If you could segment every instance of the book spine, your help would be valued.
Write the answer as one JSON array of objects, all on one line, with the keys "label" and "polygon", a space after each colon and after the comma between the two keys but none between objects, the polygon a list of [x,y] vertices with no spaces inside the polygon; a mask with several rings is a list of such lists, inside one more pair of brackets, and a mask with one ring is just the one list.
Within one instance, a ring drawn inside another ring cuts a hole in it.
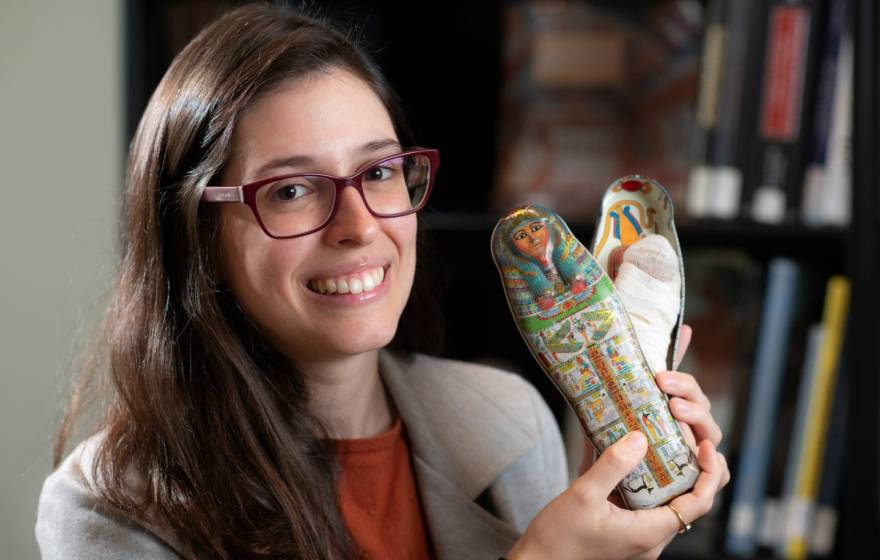
[{"label": "book spine", "polygon": [[[816,509],[808,535],[810,557],[818,559],[830,557],[833,553],[836,536],[839,500],[844,470],[844,460],[846,453],[848,436],[846,423],[849,406],[848,360],[849,350],[847,341],[841,357],[838,379],[828,432],[829,436],[822,468],[821,483]],[[851,340],[850,336],[846,335],[847,340]]]},{"label": "book spine", "polygon": [[707,19],[704,32],[695,125],[691,145],[691,156],[692,164],[689,172],[686,209],[689,216],[695,218],[709,216],[714,184],[714,172],[710,158],[716,139],[719,116],[719,100],[722,89],[722,72],[724,65],[727,24],[725,20],[726,0],[710,0],[707,9]]},{"label": "book spine", "polygon": [[[828,284],[822,321],[825,338],[823,346],[819,356],[815,383],[810,391],[808,421],[805,429],[802,462],[797,478],[794,499],[796,511],[804,520],[796,525],[806,528],[817,498],[823,456],[825,448],[832,401],[834,394],[840,356],[849,304],[850,286],[849,280],[839,275],[830,279]],[[808,550],[807,535],[805,529],[802,534],[794,534],[786,541],[785,554],[787,558],[801,559],[806,557]]]},{"label": "book spine", "polygon": [[744,101],[749,75],[749,45],[756,38],[752,23],[759,6],[755,0],[740,0],[726,3],[725,25],[726,31],[720,91],[718,95],[718,107],[714,142],[710,147],[709,160],[712,177],[711,193],[708,202],[708,214],[721,219],[733,219],[739,215],[743,179],[742,158],[739,152],[739,138],[747,129],[744,125]]},{"label": "book spine", "polygon": [[757,173],[753,162],[756,142],[758,141],[758,125],[762,103],[762,77],[764,70],[768,32],[769,8],[765,1],[758,1],[749,12],[746,66],[747,86],[742,90],[741,103],[740,133],[737,139],[737,165],[743,174],[743,180],[739,203],[740,212],[738,217],[748,219],[750,212],[750,206],[755,188],[758,182]]},{"label": "book spine", "polygon": [[798,391],[797,404],[794,423],[794,432],[788,452],[782,495],[782,514],[784,518],[782,525],[782,536],[776,544],[776,552],[779,557],[784,553],[784,542],[794,535],[803,534],[806,530],[806,523],[795,501],[798,476],[803,467],[803,458],[807,425],[809,421],[811,391],[816,382],[819,354],[824,338],[824,331],[821,324],[815,324],[810,327],[807,337],[807,347],[801,379]]},{"label": "book spine", "polygon": [[750,389],[748,412],[733,489],[732,502],[725,547],[730,555],[749,556],[754,552],[769,469],[772,441],[768,434],[776,420],[776,411],[789,343],[802,273],[798,264],[789,259],[777,258],[769,263],[768,284],[763,307],[753,378]]},{"label": "book spine", "polygon": [[834,103],[828,150],[828,156],[823,184],[820,223],[824,225],[848,226],[851,220],[851,150],[852,116],[853,106],[852,101],[854,57],[853,45],[850,36],[845,36],[842,41],[840,59],[838,63]]},{"label": "book spine", "polygon": [[754,190],[744,209],[750,219],[765,223],[779,223],[792,218],[798,213],[803,170],[803,153],[809,129],[803,115],[811,114],[812,90],[809,86],[814,79],[816,52],[818,43],[815,39],[820,21],[817,12],[818,1],[780,3],[774,4],[769,10],[766,56],[763,72],[762,97],[757,138],[752,164],[756,171],[750,179],[756,181]]},{"label": "book spine", "polygon": [[822,210],[822,201],[832,114],[839,86],[837,70],[841,43],[844,32],[848,7],[848,0],[830,0],[828,24],[825,34],[817,83],[816,103],[813,122],[814,127],[810,157],[805,169],[802,205],[802,218],[805,223],[819,223]]}]

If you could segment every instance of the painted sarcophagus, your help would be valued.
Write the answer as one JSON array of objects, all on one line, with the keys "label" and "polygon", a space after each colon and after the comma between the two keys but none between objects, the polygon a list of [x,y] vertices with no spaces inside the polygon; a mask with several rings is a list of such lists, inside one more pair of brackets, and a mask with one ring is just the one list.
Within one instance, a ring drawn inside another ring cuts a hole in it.
[{"label": "painted sarcophagus", "polygon": [[652,372],[641,350],[627,312],[611,280],[590,253],[574,236],[559,215],[539,206],[529,205],[513,210],[500,220],[493,231],[491,246],[493,255],[515,323],[532,354],[575,412],[586,434],[600,453],[629,431],[640,430],[647,436],[649,447],[644,461],[622,481],[619,489],[625,503],[630,509],[646,509],[663,504],[692,488],[700,472],[696,459],[669,410],[667,397],[657,386]]},{"label": "painted sarcophagus", "polygon": [[591,252],[594,257],[614,282],[627,248],[648,234],[657,234],[665,237],[678,256],[678,273],[680,281],[678,315],[666,361],[666,369],[675,369],[674,354],[678,346],[684,312],[685,294],[684,265],[673,216],[673,205],[670,195],[660,183],[648,177],[637,175],[628,175],[615,180],[607,189],[602,199],[600,215],[597,221]]}]

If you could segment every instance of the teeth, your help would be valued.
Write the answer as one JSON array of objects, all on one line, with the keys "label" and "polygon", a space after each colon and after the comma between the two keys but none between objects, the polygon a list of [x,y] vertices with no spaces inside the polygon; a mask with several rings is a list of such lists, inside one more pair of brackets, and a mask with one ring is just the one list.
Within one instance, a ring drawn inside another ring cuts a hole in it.
[{"label": "teeth", "polygon": [[350,281],[350,290],[352,294],[357,294],[361,293],[364,289],[363,283],[361,279],[357,277],[352,277]]},{"label": "teeth", "polygon": [[339,294],[344,294],[349,293],[349,283],[344,279],[340,279],[337,283],[337,290]]},{"label": "teeth", "polygon": [[363,271],[358,274],[347,277],[329,278],[309,281],[309,286],[312,290],[324,294],[346,294],[348,293],[357,294],[370,291],[381,284],[384,280],[385,271],[382,266]]}]

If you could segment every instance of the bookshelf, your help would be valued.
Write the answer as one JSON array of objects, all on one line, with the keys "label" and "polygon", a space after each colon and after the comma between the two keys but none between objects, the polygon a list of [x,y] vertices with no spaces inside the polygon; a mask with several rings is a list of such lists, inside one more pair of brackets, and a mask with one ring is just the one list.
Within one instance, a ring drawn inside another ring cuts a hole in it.
[{"label": "bookshelf", "polygon": [[878,390],[878,349],[880,345],[880,330],[877,319],[880,307],[876,284],[880,274],[880,228],[876,218],[880,205],[880,192],[877,179],[880,175],[880,112],[877,101],[880,91],[878,68],[880,64],[880,43],[876,34],[880,26],[880,11],[873,0],[859,0],[854,4],[855,62],[854,107],[853,154],[854,195],[853,200],[853,224],[848,242],[848,269],[853,281],[853,297],[855,302],[850,319],[850,329],[853,334],[852,365],[848,372],[854,392],[847,424],[852,440],[859,443],[848,448],[845,465],[847,474],[841,523],[842,549],[850,554],[872,550],[876,547],[875,537],[880,531],[880,497],[878,483],[878,408],[880,397]]},{"label": "bookshelf", "polygon": [[[406,19],[413,16],[392,1],[328,1],[321,5],[334,20],[359,23],[365,41],[403,100],[421,145],[439,148],[444,156],[431,206],[422,216],[432,255],[420,255],[444,264],[432,269],[446,315],[445,356],[498,363],[519,371],[538,388],[563,425],[564,400],[535,364],[512,322],[489,251],[489,238],[499,213],[490,209],[489,188],[496,183],[500,117],[499,105],[506,73],[501,66],[504,10],[511,2],[496,0],[467,4],[440,3],[433,6],[430,19],[413,26]],[[872,538],[880,529],[880,502],[878,440],[878,365],[880,298],[875,287],[880,274],[880,229],[876,217],[880,211],[880,194],[876,177],[880,176],[880,112],[876,101],[880,96],[877,71],[880,11],[872,0],[851,0],[855,54],[854,110],[852,227],[807,227],[793,223],[766,225],[744,220],[682,219],[677,224],[683,248],[687,251],[737,250],[764,266],[779,255],[799,259],[824,274],[846,274],[853,282],[853,302],[848,329],[850,340],[849,367],[844,370],[852,389],[847,429],[852,441],[867,442],[846,448],[844,485],[834,558],[848,558],[874,548]],[[177,49],[198,29],[237,2],[126,0],[126,66],[128,138],[133,132],[146,101]],[[704,543],[701,554],[671,549],[663,558],[725,558],[716,536]],[[589,219],[569,221],[573,233],[587,245],[592,237],[594,224]],[[651,2],[644,0],[618,7],[634,19]],[[412,69],[421,65],[434,68],[430,79],[413,79]],[[602,8],[616,5],[612,2],[594,2]],[[730,504],[724,503],[720,514],[726,515]],[[707,1],[696,2],[705,10]]]}]

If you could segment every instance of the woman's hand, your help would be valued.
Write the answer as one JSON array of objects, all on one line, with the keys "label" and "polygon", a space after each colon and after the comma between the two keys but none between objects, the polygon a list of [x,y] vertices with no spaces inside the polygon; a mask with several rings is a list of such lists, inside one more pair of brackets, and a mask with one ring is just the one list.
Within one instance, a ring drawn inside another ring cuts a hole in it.
[{"label": "woman's hand", "polygon": [[[509,559],[550,558],[656,558],[675,536],[679,527],[678,519],[668,507],[631,511],[624,508],[615,486],[643,459],[647,446],[643,435],[633,433],[608,448],[594,464],[594,448],[587,439],[579,477],[568,490],[555,499],[537,516],[509,555]],[[692,492],[678,497],[671,502],[686,522],[690,523],[711,510],[716,494],[731,480],[726,458],[715,450],[723,435],[710,413],[710,403],[692,375],[676,372],[660,372],[657,376],[658,385],[670,396],[670,409],[679,422],[683,434],[694,451],[703,470]],[[682,360],[692,337],[690,326],[683,325],[675,364]],[[631,440],[636,438],[637,450],[626,446]]]},{"label": "woman's hand", "polygon": [[[678,420],[682,433],[692,450],[696,453],[699,443],[707,439],[716,447],[720,444],[723,434],[711,414],[711,403],[701,389],[694,376],[685,373],[670,371],[657,372],[655,378],[661,390],[671,397],[669,401],[671,414]],[[683,358],[692,338],[692,329],[687,325],[682,325],[681,336],[674,363],[678,364]],[[594,458],[594,448],[589,440],[585,440],[585,447],[579,474],[583,474],[592,465]],[[717,454],[723,466],[722,487],[730,481],[730,475],[726,460],[722,454]]]},{"label": "woman's hand", "polygon": [[[631,511],[615,505],[609,497],[621,480],[643,460],[647,449],[647,440],[641,432],[632,432],[606,449],[596,462],[565,491],[552,501],[537,515],[508,555],[509,560],[526,560],[551,558],[558,560],[656,558],[675,536],[680,527],[678,519],[668,507]],[[698,447],[697,456],[702,471],[691,492],[675,498],[671,503],[686,522],[690,523],[711,509],[716,495],[722,484],[725,468],[711,441],[707,439]]]}]

